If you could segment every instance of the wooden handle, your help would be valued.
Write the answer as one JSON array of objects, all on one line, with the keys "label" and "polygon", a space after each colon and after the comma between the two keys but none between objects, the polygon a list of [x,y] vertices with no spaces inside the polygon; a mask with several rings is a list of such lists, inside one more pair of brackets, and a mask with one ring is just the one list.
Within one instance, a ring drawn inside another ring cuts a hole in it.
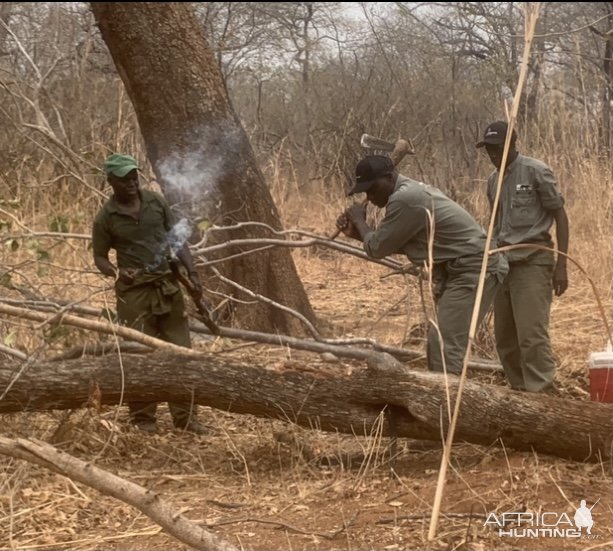
[{"label": "wooden handle", "polygon": [[398,139],[395,143],[393,151],[390,153],[390,157],[395,167],[403,160],[406,155],[411,154],[415,154],[415,150],[413,144],[409,138],[408,140],[402,139]]},{"label": "wooden handle", "polygon": [[[390,157],[395,167],[403,160],[406,155],[415,153],[414,146],[410,139],[408,140],[403,139],[399,139],[395,142],[393,151],[390,153]],[[337,228],[329,237],[330,240],[335,240],[340,234],[342,230]],[[368,199],[366,199],[362,202],[362,206],[366,206],[368,202]]]},{"label": "wooden handle", "polygon": [[[337,228],[334,233],[330,235],[329,239],[332,240],[336,239],[340,234],[342,231],[342,230]],[[366,199],[359,204],[363,207],[365,207],[368,203],[369,201],[370,200]]]}]

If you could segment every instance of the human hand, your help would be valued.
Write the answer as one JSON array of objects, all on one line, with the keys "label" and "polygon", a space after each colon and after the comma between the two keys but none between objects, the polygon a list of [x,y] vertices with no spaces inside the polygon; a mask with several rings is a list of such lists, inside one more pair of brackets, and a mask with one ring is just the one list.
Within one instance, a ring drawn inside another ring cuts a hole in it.
[{"label": "human hand", "polygon": [[552,278],[552,283],[555,296],[560,296],[566,291],[568,287],[568,283],[567,268],[565,263],[558,262],[554,270]]},{"label": "human hand", "polygon": [[366,208],[367,208],[365,204],[354,204],[346,210],[344,214],[348,220],[353,226],[357,226],[361,222],[366,222]]},{"label": "human hand", "polygon": [[135,268],[123,268],[118,270],[117,276],[119,280],[128,285],[131,285],[136,277],[140,272],[140,270]]},{"label": "human hand", "polygon": [[345,235],[350,238],[359,239],[360,237],[359,233],[353,224],[349,220],[345,212],[338,217],[336,224],[337,228]]},{"label": "human hand", "polygon": [[203,289],[200,281],[199,274],[196,272],[191,272],[189,275],[189,279],[193,287],[193,294],[197,296],[198,297],[202,297],[203,291]]}]

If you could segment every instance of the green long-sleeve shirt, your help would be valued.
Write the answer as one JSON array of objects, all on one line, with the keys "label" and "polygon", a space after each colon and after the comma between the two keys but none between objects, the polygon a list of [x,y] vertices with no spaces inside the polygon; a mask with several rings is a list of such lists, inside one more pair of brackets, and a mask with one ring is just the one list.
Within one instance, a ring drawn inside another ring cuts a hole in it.
[{"label": "green long-sleeve shirt", "polygon": [[421,266],[428,262],[428,243],[433,231],[432,257],[435,264],[466,258],[467,262],[461,264],[466,268],[478,270],[484,250],[486,237],[482,228],[468,212],[437,189],[399,174],[393,192],[388,201],[384,218],[375,231],[369,232],[364,239],[364,248],[368,255],[375,258],[382,258],[391,254],[405,254],[411,262]]}]

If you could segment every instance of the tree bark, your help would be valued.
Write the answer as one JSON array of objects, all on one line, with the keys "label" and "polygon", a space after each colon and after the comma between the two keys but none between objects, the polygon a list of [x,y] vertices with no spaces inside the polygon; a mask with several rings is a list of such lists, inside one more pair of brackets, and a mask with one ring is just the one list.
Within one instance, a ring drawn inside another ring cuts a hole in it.
[{"label": "tree bark", "polygon": [[[307,427],[350,434],[367,435],[381,420],[380,414],[384,409],[382,435],[441,441],[449,420],[444,375],[410,371],[387,354],[373,353],[368,369],[356,368],[349,374],[305,366],[300,369],[274,369],[211,356],[196,358],[172,355],[122,356],[125,384],[122,390],[120,367],[117,357],[94,358],[68,362],[39,363],[30,367],[14,384],[0,404],[0,413],[85,407],[91,388],[104,404],[118,404],[123,389],[123,401],[176,401],[189,400],[223,410],[291,421]],[[500,441],[507,447],[540,452],[583,461],[609,457],[613,430],[612,406],[593,402],[562,399],[545,395],[524,393],[468,381],[465,386],[462,409],[456,432],[456,440],[488,445]],[[6,388],[14,374],[13,361],[0,359],[0,388]],[[457,387],[457,378],[449,376],[450,400],[452,406]]]},{"label": "tree bark", "polygon": [[[220,69],[189,3],[102,3],[91,3],[92,11],[133,104],[151,163],[162,187],[170,202],[178,205],[180,211],[191,218],[204,218],[226,225],[246,220],[263,222],[278,229],[280,225],[279,215],[257,164],[248,139],[231,105]],[[301,312],[313,322],[315,317],[288,250],[271,250],[258,255],[234,260],[224,265],[224,275],[259,293]],[[236,308],[237,319],[244,328],[299,334],[303,330],[294,318],[263,303],[242,305]],[[232,237],[254,237],[256,230],[233,231]]]}]

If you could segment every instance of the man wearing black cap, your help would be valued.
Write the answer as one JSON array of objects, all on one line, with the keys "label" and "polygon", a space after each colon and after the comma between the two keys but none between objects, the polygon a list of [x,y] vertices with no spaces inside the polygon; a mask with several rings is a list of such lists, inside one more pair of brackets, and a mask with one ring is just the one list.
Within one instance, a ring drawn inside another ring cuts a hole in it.
[{"label": "man wearing black cap", "polygon": [[[568,287],[566,255],[560,254],[556,260],[553,252],[530,248],[519,248],[506,253],[510,267],[509,273],[495,299],[494,304],[497,351],[512,388],[534,392],[552,390],[555,371],[548,330],[552,295],[561,296]],[[542,161],[519,154],[516,148],[516,133],[513,131],[496,217],[495,236],[498,246],[532,244],[552,248],[553,242],[549,232],[554,221],[556,225],[558,250],[563,253],[568,252],[569,227],[563,199],[551,169]],[[476,147],[484,147],[495,169],[488,179],[487,195],[491,207],[494,201],[508,126],[506,122],[496,121],[486,128],[483,139]]]},{"label": "man wearing black cap", "polygon": [[[363,241],[365,251],[373,258],[382,258],[391,254],[405,254],[411,262],[419,266],[430,265],[430,241],[434,276],[439,283],[437,307],[437,328],[431,325],[428,336],[428,366],[433,371],[461,372],[467,344],[470,323],[485,245],[485,233],[473,217],[439,190],[399,174],[388,156],[369,156],[360,161],[356,168],[356,182],[349,195],[365,192],[369,201],[380,208],[386,208],[385,217],[375,231],[365,221],[365,207],[355,205],[337,219],[337,226],[345,235]],[[507,267],[503,255],[492,255],[488,261],[488,271],[480,312],[480,320],[489,307],[499,284],[506,273]],[[439,341],[439,331],[443,342]]]},{"label": "man wearing black cap", "polygon": [[[94,262],[101,273],[115,279],[118,318],[122,324],[180,346],[191,347],[190,336],[181,290],[170,269],[165,253],[168,234],[174,223],[173,216],[167,203],[161,196],[150,191],[139,188],[138,166],[135,159],[129,155],[113,154],[104,161],[104,169],[108,182],[113,190],[113,195],[105,204],[95,218],[92,235]],[[202,435],[207,431],[196,419],[198,409],[188,401],[179,403],[168,403],[175,427]],[[138,428],[147,433],[156,433],[156,403],[143,400],[129,403],[131,421]],[[201,289],[188,247],[184,245],[177,255],[185,265],[195,286]],[[110,262],[108,256],[110,249],[115,249],[117,254],[117,268]]]}]

